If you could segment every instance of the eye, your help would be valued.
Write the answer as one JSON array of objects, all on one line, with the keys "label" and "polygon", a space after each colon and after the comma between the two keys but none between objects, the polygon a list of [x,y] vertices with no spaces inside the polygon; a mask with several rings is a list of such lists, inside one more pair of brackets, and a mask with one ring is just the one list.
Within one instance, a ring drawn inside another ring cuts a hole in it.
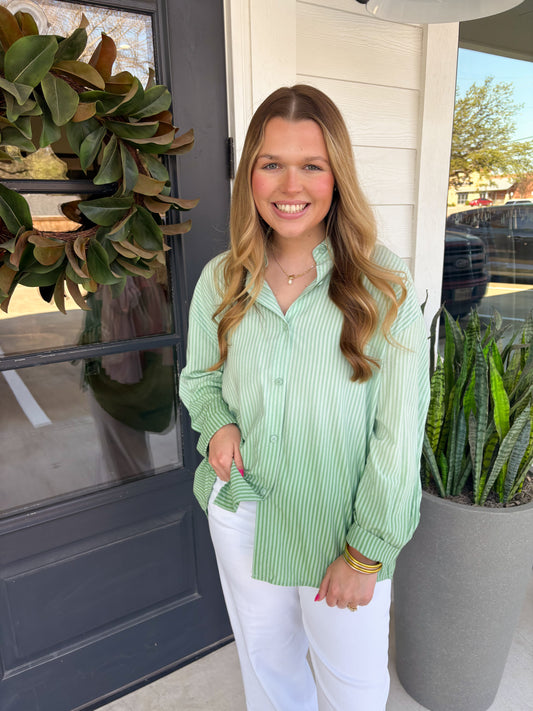
[{"label": "eye", "polygon": [[277,163],[272,162],[266,164],[261,167],[262,170],[273,170],[278,168],[279,167]]},{"label": "eye", "polygon": [[321,167],[315,164],[309,164],[305,165],[305,170],[312,171],[321,171],[322,169]]}]

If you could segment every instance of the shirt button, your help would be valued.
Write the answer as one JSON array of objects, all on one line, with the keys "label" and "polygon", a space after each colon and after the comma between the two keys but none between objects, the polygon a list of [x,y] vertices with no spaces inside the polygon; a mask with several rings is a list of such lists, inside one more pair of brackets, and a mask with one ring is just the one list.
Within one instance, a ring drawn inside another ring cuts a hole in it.
[{"label": "shirt button", "polygon": [[278,377],[278,378],[274,379],[276,380],[274,381],[277,386],[279,386],[283,385],[284,381],[283,378]]},{"label": "shirt button", "polygon": [[276,435],[271,435],[270,440],[271,443],[276,443],[278,440],[278,436]]}]

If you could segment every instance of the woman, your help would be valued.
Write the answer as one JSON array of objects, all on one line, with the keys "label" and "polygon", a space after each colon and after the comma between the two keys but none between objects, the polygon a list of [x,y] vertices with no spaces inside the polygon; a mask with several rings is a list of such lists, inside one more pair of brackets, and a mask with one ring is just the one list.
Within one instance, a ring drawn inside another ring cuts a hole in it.
[{"label": "woman", "polygon": [[[385,708],[389,684],[387,668],[390,580],[398,553],[417,527],[420,495],[419,459],[429,393],[426,333],[412,285],[401,260],[377,244],[373,216],[357,182],[348,132],[338,109],[324,93],[307,85],[279,89],[265,100],[251,120],[234,186],[230,223],[231,249],[206,265],[191,303],[187,364],[181,376],[180,394],[200,435],[198,447],[204,458],[195,475],[195,494],[208,516],[224,593],[240,659],[249,711],[350,711],[378,711]],[[313,669],[312,674],[305,658],[309,650]]]}]

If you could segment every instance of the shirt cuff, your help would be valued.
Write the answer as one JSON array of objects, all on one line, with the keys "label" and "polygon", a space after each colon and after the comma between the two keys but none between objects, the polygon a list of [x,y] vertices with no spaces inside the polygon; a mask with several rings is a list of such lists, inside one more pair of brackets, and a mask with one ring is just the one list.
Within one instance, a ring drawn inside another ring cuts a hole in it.
[{"label": "shirt cuff", "polygon": [[201,433],[198,441],[197,448],[199,452],[203,457],[207,457],[208,453],[209,442],[214,434],[222,427],[229,424],[237,424],[236,419],[225,404],[219,404],[217,405],[212,405],[204,415],[203,421],[199,429]]},{"label": "shirt cuff", "polygon": [[355,522],[350,528],[346,537],[347,543],[363,555],[371,560],[382,563],[384,567],[394,563],[401,549],[393,546],[369,531],[362,528]]}]

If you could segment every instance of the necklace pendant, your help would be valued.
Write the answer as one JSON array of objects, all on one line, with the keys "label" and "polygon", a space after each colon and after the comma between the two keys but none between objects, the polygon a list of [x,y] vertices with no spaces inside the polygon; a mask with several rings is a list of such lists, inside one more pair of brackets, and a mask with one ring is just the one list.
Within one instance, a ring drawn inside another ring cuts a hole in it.
[{"label": "necklace pendant", "polygon": [[296,275],[290,274],[292,275],[288,275],[288,284],[291,285],[293,283],[295,276]]}]

